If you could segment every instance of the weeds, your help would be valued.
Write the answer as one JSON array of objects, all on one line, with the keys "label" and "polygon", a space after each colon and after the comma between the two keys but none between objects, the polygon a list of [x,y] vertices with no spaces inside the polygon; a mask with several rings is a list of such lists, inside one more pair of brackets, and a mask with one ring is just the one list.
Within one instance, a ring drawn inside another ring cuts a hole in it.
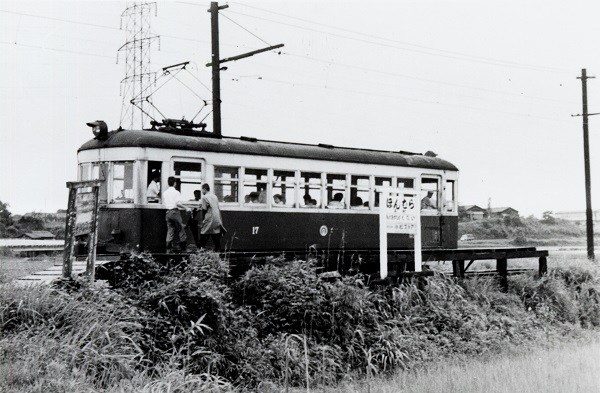
[{"label": "weeds", "polygon": [[321,282],[310,262],[277,260],[253,268],[236,281],[229,277],[227,265],[213,253],[198,253],[179,265],[160,265],[148,255],[139,255],[120,262],[105,273],[111,288],[92,287],[83,282],[55,288],[2,286],[0,290],[0,321],[3,335],[0,344],[0,388],[4,391],[117,391],[121,392],[276,391],[282,386],[310,387],[366,378],[368,389],[375,375],[390,375],[401,369],[415,369],[441,358],[492,354],[502,351],[508,345],[536,345],[554,337],[577,336],[582,329],[597,329],[600,325],[600,280],[597,272],[584,265],[552,270],[542,279],[526,274],[512,277],[509,292],[502,292],[494,277],[460,281],[438,273],[422,288],[413,283],[369,290],[360,283],[368,280],[350,276],[336,282]]}]

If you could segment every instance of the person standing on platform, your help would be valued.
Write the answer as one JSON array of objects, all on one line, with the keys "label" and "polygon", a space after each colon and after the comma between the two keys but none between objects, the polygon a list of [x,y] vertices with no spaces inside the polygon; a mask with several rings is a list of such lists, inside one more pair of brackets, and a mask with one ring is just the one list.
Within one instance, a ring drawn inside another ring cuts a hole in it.
[{"label": "person standing on platform", "polygon": [[[183,209],[187,212],[191,211],[183,205],[181,201],[181,195],[179,191],[174,188],[175,182],[175,178],[171,176],[168,179],[168,184],[169,188],[163,193],[163,202],[167,210],[166,214],[167,230],[166,242],[167,246],[167,252],[172,251],[185,251],[187,238],[179,209]],[[173,242],[176,237],[179,242]]]},{"label": "person standing on platform", "polygon": [[218,199],[214,194],[210,193],[210,187],[208,184],[204,183],[201,188],[202,195],[200,206],[201,204],[202,220],[200,227],[200,232],[199,247],[204,249],[210,236],[214,244],[214,251],[219,252],[220,248],[221,233],[224,229],[222,224],[221,213],[218,204]]},{"label": "person standing on platform", "polygon": [[[198,247],[199,235],[199,225],[198,216],[199,210],[198,208],[194,208],[191,213],[191,217],[188,221],[187,225],[192,233],[194,239],[194,243]],[[193,201],[200,201],[202,195],[200,190],[194,190],[194,197]]]}]

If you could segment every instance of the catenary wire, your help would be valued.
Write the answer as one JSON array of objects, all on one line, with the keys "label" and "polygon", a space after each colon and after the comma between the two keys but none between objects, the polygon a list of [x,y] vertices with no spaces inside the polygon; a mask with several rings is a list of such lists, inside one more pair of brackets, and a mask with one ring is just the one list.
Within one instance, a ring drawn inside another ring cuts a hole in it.
[{"label": "catenary wire", "polygon": [[221,12],[220,15],[227,19],[231,22],[250,34],[267,45],[267,46],[271,46],[272,45],[255,34],[251,32],[251,31],[232,19],[226,15],[224,14],[226,13]]}]

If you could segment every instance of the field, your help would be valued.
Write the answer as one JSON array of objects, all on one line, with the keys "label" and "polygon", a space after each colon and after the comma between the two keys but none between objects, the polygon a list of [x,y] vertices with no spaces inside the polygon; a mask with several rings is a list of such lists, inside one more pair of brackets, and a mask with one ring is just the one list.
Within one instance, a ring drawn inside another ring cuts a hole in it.
[{"label": "field", "polygon": [[0,255],[0,282],[8,282],[20,277],[23,277],[32,273],[44,270],[50,267],[62,264],[62,257],[51,257],[45,256],[34,258],[30,258],[7,256]]},{"label": "field", "polygon": [[440,362],[429,367],[408,373],[399,373],[390,378],[365,381],[359,384],[346,385],[318,390],[327,393],[348,393],[352,392],[391,393],[401,392],[406,393],[515,393],[583,393],[600,391],[600,338],[590,341],[559,345],[555,348],[539,349],[504,354],[491,358],[481,358],[459,361]]},{"label": "field", "polygon": [[[84,281],[54,288],[18,287],[5,282],[0,288],[0,311],[3,335],[0,341],[0,388],[3,392],[40,391],[116,392],[281,391],[288,387],[305,392],[307,379],[312,391],[339,392],[480,392],[595,391],[598,362],[598,333],[600,325],[600,276],[597,268],[584,258],[565,255],[551,259],[549,276],[539,280],[533,273],[509,277],[509,291],[502,291],[494,278],[479,278],[456,282],[443,274],[430,278],[425,288],[417,283],[394,287],[368,287],[363,277],[355,276],[334,283],[317,279],[312,262],[287,262],[275,259],[253,269],[236,281],[226,276],[226,263],[211,253],[199,253],[183,266],[159,266],[146,254],[115,267],[105,285],[87,286]],[[2,268],[21,262],[3,259]]]}]

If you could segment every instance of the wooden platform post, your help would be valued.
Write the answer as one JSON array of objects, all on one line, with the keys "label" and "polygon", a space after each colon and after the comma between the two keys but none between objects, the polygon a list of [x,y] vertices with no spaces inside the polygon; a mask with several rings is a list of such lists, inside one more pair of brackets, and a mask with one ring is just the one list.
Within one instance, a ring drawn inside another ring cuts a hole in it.
[{"label": "wooden platform post", "polygon": [[505,258],[499,258],[501,259],[497,259],[497,271],[500,277],[502,289],[507,290],[508,288],[508,282],[507,275],[508,277],[507,264],[507,259]]},{"label": "wooden platform post", "polygon": [[74,232],[76,213],[75,204],[77,192],[77,188],[70,188],[69,191],[68,206],[67,210],[65,234],[65,240],[63,256],[62,277],[64,279],[71,279],[72,269],[73,264]]},{"label": "wooden platform post", "polygon": [[465,261],[463,260],[454,260],[452,261],[453,271],[453,275],[454,277],[463,278],[465,277]]},{"label": "wooden platform post", "polygon": [[539,275],[542,276],[546,274],[547,272],[547,259],[545,256],[541,256],[540,258],[539,256]]}]

